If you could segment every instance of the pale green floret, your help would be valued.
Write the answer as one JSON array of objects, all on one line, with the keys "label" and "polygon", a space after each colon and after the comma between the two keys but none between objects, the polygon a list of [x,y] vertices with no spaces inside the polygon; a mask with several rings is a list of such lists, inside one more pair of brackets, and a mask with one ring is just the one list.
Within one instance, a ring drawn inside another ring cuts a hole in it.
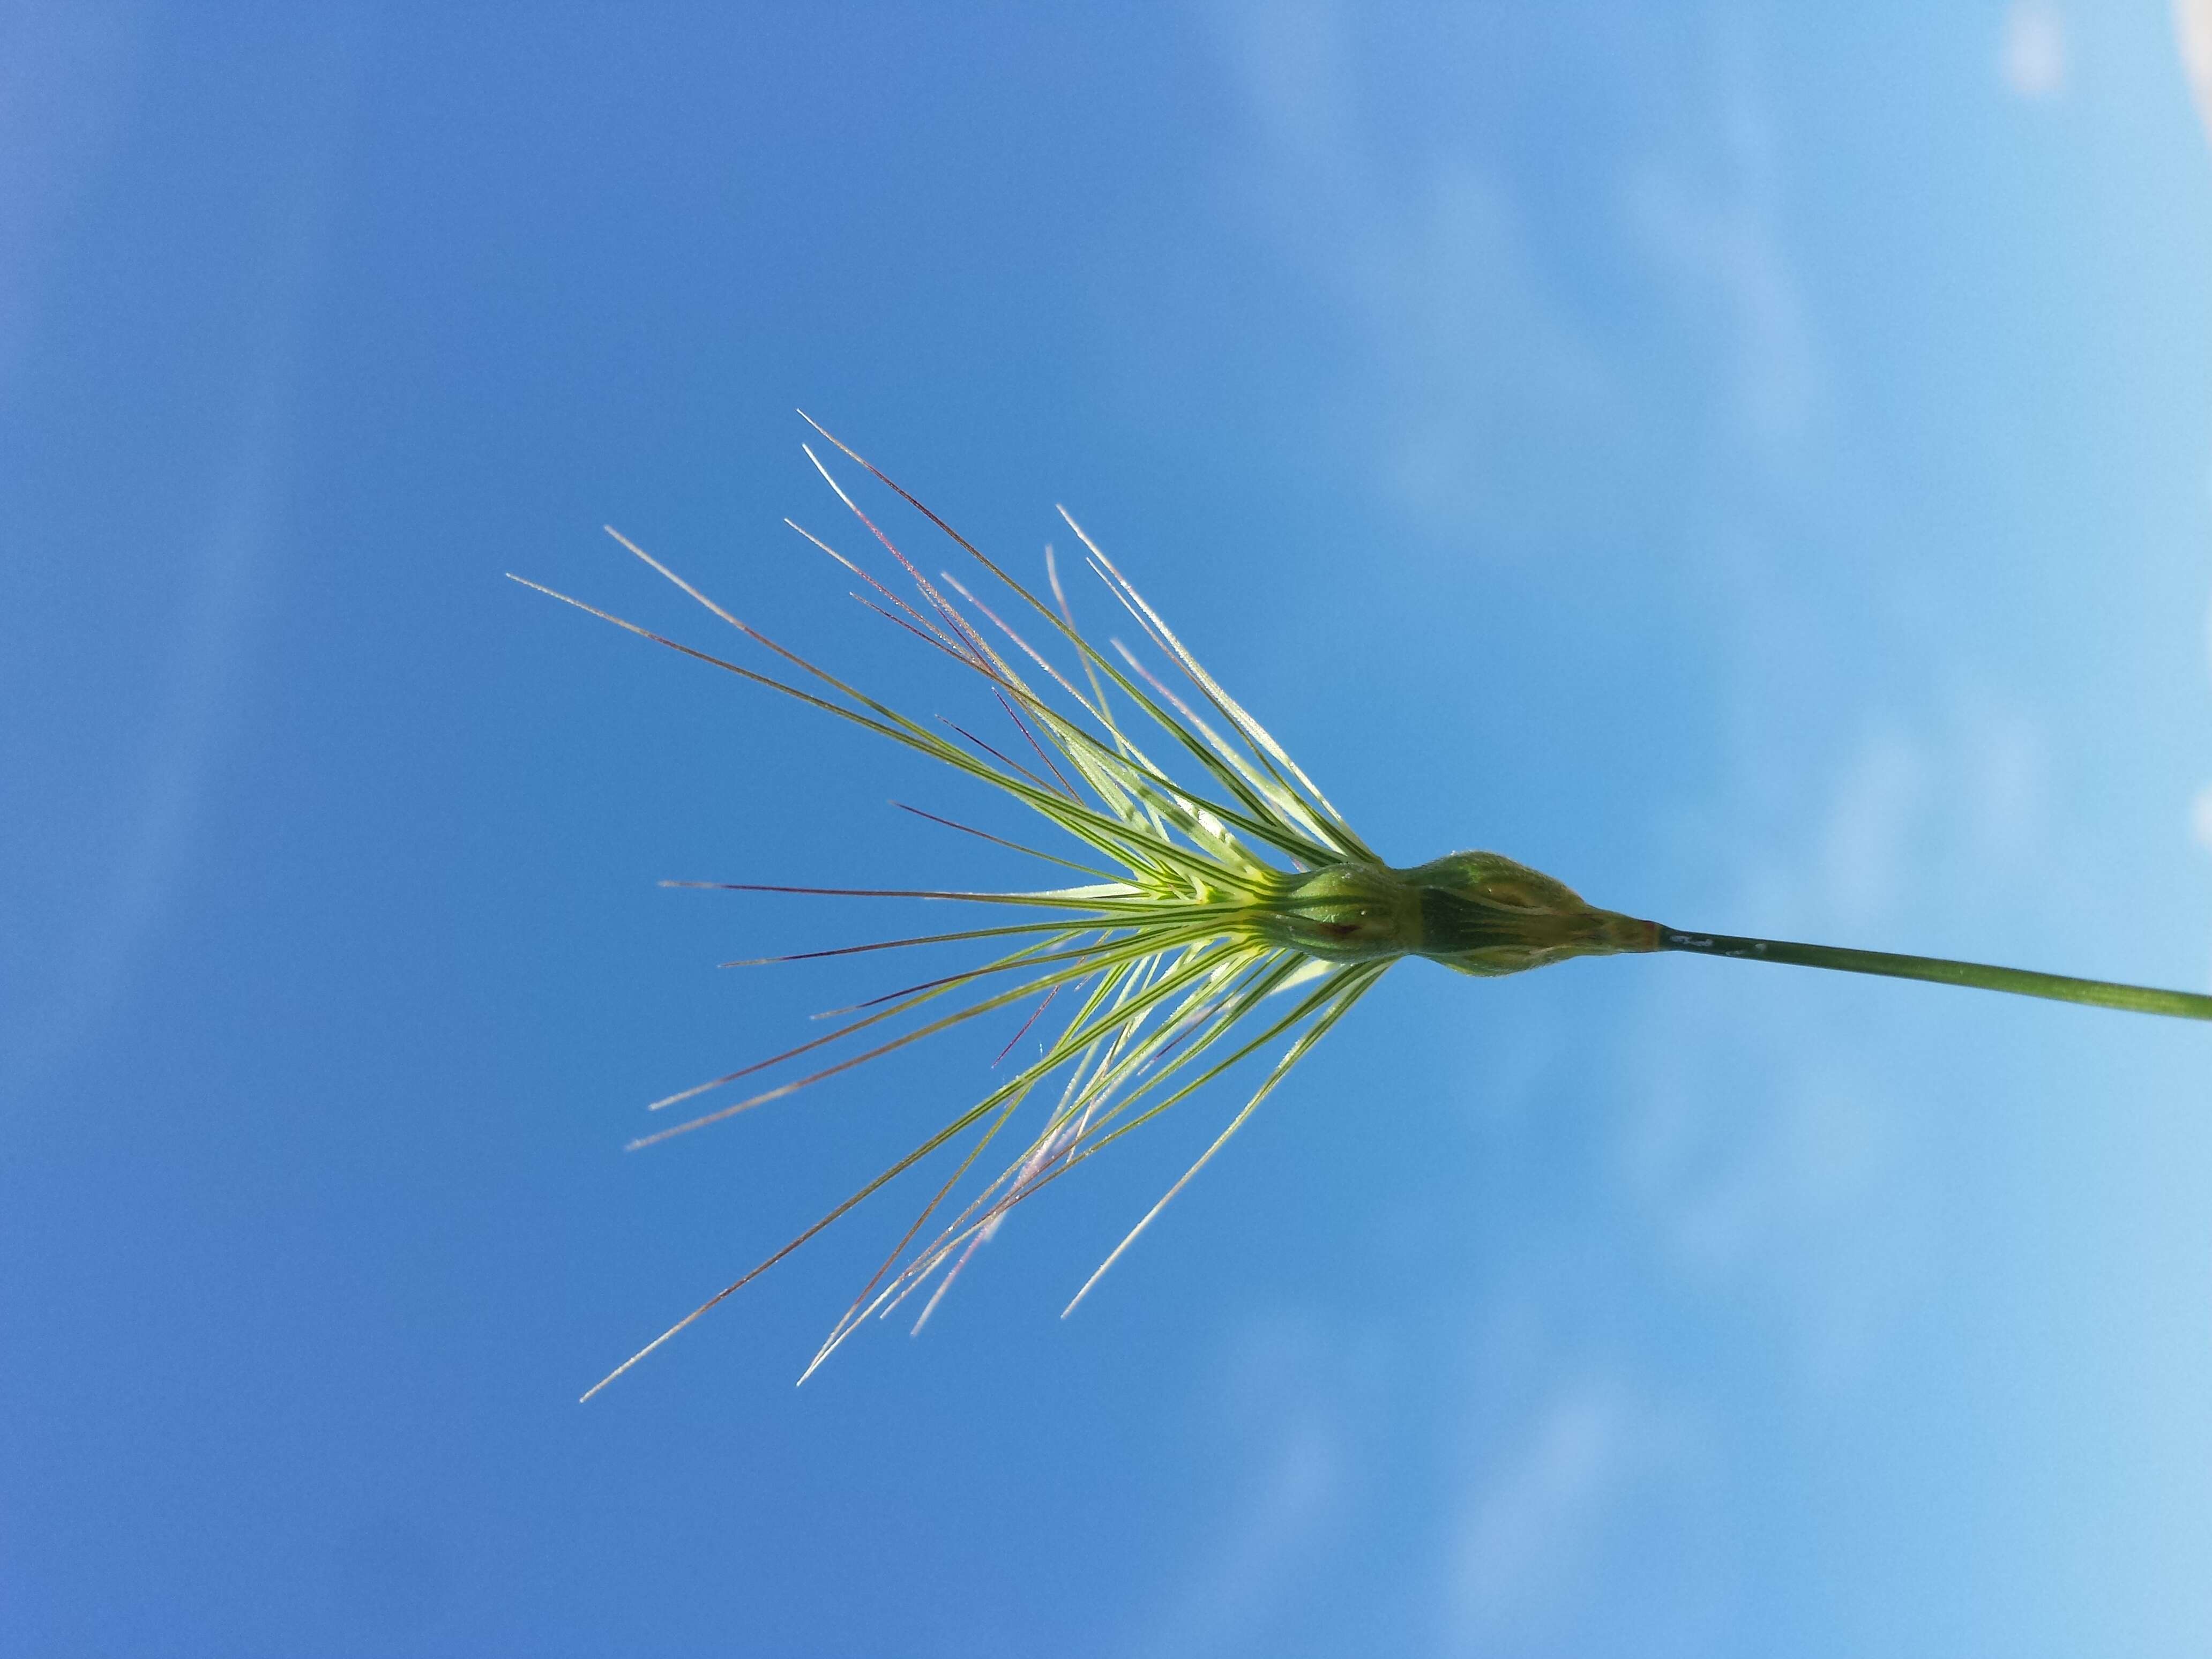
[{"label": "pale green floret", "polygon": [[[1065,670],[949,573],[939,586],[922,574],[807,451],[838,495],[913,582],[910,600],[809,532],[799,532],[866,585],[860,602],[983,679],[1012,729],[997,747],[961,726],[927,724],[901,714],[758,632],[625,539],[623,545],[758,648],[797,671],[796,684],[673,641],[561,594],[565,603],[926,756],[1018,801],[1058,831],[1057,850],[1033,848],[921,811],[918,815],[1091,878],[1041,890],[864,890],[675,882],[768,892],[834,893],[1000,906],[1018,920],[803,953],[818,957],[986,940],[1006,954],[840,1010],[827,1034],[653,1103],[675,1106],[807,1055],[813,1070],[631,1143],[649,1145],[760,1106],[979,1018],[1030,1010],[998,1059],[1034,1045],[983,1097],[787,1244],[703,1303],[599,1384],[599,1388],[902,1173],[964,1140],[964,1153],[815,1356],[816,1366],[868,1316],[886,1315],[934,1279],[915,1328],[1012,1209],[1081,1162],[1267,1049],[1276,1055],[1256,1089],[1198,1160],[1100,1266],[1102,1274],[1323,1036],[1401,958],[1417,955],[1470,975],[1498,976],[1583,956],[1674,951],[1838,969],[2208,1019],[2212,998],[1923,957],[1679,931],[1591,906],[1557,880],[1492,852],[1459,852],[1412,868],[1389,867],[1352,830],[1275,740],[1215,682],[1071,518],[1094,573],[1184,686],[1174,690],[1116,639],[1111,658],[1079,632],[1047,549],[1052,604],[1031,592],[872,465],[836,446],[930,520],[1006,590],[1001,603],[1070,665]],[[1025,1105],[1031,1121],[995,1174],[977,1161]],[[934,1234],[925,1231],[973,1170],[975,1188]],[[1059,1024],[1029,1036],[1056,1006]]]}]

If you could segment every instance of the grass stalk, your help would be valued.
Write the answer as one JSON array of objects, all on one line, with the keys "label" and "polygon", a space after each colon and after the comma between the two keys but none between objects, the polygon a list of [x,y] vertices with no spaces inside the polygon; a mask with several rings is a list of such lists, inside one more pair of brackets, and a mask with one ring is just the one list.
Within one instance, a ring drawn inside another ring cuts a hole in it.
[{"label": "grass stalk", "polygon": [[1938,983],[2149,1014],[2212,1021],[2212,996],[1964,961],[1747,937],[1683,932],[1662,927],[1657,948],[1738,960],[1767,962]]}]

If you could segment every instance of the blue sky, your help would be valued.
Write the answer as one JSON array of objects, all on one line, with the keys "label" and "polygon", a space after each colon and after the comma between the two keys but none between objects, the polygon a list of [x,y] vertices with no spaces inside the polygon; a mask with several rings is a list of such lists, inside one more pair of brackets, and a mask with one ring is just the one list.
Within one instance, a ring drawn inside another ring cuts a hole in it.
[{"label": "blue sky", "polygon": [[1668,923],[1968,957],[2198,989],[2212,982],[2212,153],[2164,6],[225,9],[68,3],[0,13],[0,1590],[11,1653],[2201,1654],[2212,1627],[2212,1111],[2203,1030],[2112,1014],[1685,957],[1582,963],[1492,983],[1398,969],[1065,1324],[1059,1307],[1236,1104],[1132,1140],[1013,1218],[919,1340],[872,1330],[801,1390],[789,1384],[904,1218],[880,1208],[830,1233],[584,1407],[580,1389],[977,1093],[995,1042],[915,1054],[677,1145],[624,1155],[645,1100],[794,1042],[810,1013],[885,983],[847,963],[718,973],[720,959],[872,936],[896,913],[657,888],[661,877],[938,884],[1012,872],[884,804],[974,810],[957,784],[512,586],[508,568],[701,635],[597,530],[611,521],[765,626],[915,707],[958,714],[968,692],[857,610],[781,519],[835,530],[839,510],[798,451],[804,405],[1008,561],[1031,569],[1063,501],[1375,844],[1401,863],[1482,845]]}]

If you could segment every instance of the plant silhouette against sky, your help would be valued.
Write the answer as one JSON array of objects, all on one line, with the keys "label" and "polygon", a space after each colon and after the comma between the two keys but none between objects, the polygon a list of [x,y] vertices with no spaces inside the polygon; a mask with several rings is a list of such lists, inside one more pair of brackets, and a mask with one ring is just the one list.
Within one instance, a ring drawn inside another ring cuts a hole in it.
[{"label": "plant silhouette against sky", "polygon": [[[1559,882],[1493,852],[1459,852],[1409,869],[1386,866],[1267,732],[1217,684],[1064,508],[1087,563],[1173,678],[1165,678],[1117,637],[1101,650],[1081,632],[1048,548],[1048,599],[1024,586],[901,487],[817,426],[815,430],[954,542],[990,586],[981,596],[956,574],[931,580],[854,501],[810,447],[809,459],[912,585],[909,599],[811,532],[792,526],[863,584],[856,597],[890,623],[980,677],[1004,716],[997,744],[949,720],[932,725],[895,710],[763,635],[611,528],[623,546],[795,676],[788,680],[684,644],[532,581],[527,585],[636,634],[902,744],[1013,798],[1062,834],[1057,852],[921,813],[1054,866],[1060,884],[1024,891],[841,889],[687,881],[669,885],[996,906],[1010,921],[772,958],[788,962],[941,944],[986,944],[1001,955],[843,1009],[830,1033],[653,1103],[654,1111],[686,1105],[787,1065],[799,1074],[631,1142],[646,1147],[736,1115],[944,1031],[1001,1011],[1021,1023],[999,1058],[1041,1025],[1037,1054],[782,1248],[695,1309],[586,1394],[598,1389],[897,1176],[943,1152],[953,1165],[805,1368],[808,1376],[863,1322],[918,1299],[917,1331],[971,1256],[1018,1203],[1249,1059],[1266,1062],[1260,1080],[1203,1153],[1130,1231],[1068,1303],[1068,1312],[1318,1042],[1400,959],[1419,956],[1474,976],[1510,974],[1580,956],[1672,951],[1919,980],[2181,1018],[2212,1019],[2212,997],[1931,957],[1684,931],[1591,906]],[[1026,1126],[988,1157],[1024,1106]]]}]

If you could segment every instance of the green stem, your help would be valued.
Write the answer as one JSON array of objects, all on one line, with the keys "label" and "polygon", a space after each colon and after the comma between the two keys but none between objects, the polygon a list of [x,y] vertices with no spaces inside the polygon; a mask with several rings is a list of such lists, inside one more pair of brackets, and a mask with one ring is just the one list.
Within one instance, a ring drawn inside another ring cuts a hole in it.
[{"label": "green stem", "polygon": [[1944,959],[1724,935],[1686,933],[1662,927],[1658,929],[1658,948],[1747,960],[1771,962],[1969,987],[2106,1007],[2195,1019],[2212,1020],[2212,996]]}]

